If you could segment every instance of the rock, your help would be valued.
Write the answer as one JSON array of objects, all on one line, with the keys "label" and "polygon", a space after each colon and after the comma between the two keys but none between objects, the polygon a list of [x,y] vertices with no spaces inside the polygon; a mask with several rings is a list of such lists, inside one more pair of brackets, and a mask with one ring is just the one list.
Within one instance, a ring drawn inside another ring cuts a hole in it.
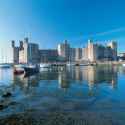
[{"label": "rock", "polygon": [[8,92],[4,94],[3,93],[2,97],[7,98],[13,95],[9,92]]},{"label": "rock", "polygon": [[0,104],[0,109],[1,111],[4,107],[4,106]]},{"label": "rock", "polygon": [[4,110],[2,109],[6,108],[6,106],[1,104],[0,105],[0,110]]}]

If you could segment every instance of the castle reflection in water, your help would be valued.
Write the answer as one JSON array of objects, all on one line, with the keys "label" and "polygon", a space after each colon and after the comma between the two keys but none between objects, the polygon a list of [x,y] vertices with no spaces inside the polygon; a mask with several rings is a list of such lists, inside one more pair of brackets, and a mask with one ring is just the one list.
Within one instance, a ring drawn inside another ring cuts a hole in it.
[{"label": "castle reflection in water", "polygon": [[44,84],[44,81],[48,83],[50,83],[53,81],[57,82],[58,83],[58,87],[61,88],[66,89],[70,88],[70,85],[75,84],[86,84],[90,87],[88,88],[91,89],[94,87],[92,86],[97,86],[101,84],[107,84],[113,88],[113,89],[117,88],[118,71],[117,67],[107,66],[100,66],[96,67],[92,66],[87,66],[89,67],[71,67],[65,68],[62,70],[61,71],[57,70],[48,70],[44,71],[44,70],[39,73],[39,74],[27,77],[22,76],[24,75],[18,76],[13,75],[13,80],[15,84],[18,84],[24,88],[32,87],[35,86],[39,86],[40,83],[41,85],[43,81]]}]

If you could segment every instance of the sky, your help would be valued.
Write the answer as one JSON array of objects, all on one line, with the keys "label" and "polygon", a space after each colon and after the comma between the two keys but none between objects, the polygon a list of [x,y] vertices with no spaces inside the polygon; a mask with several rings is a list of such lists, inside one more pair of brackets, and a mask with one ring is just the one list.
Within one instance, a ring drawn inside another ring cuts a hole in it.
[{"label": "sky", "polygon": [[124,47],[125,37],[125,1],[123,0],[0,0],[0,55],[2,54],[1,50],[4,50],[4,54],[7,53],[7,49],[10,45],[11,40],[15,40],[17,45],[19,40],[23,40],[25,36],[30,38],[30,42],[38,43],[40,46],[40,48],[56,48],[58,43],[62,42],[66,39],[68,40],[72,47],[82,47],[86,45],[88,39],[92,39],[98,42],[103,43],[108,40],[118,40],[118,51],[121,52],[125,51],[125,45]]}]

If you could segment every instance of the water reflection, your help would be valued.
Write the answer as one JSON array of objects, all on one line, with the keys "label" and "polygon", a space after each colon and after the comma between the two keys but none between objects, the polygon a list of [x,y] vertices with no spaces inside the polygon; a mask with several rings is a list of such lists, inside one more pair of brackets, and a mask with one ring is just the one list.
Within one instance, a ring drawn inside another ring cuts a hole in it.
[{"label": "water reflection", "polygon": [[95,66],[91,66],[87,67],[75,67],[67,68],[61,71],[55,71],[51,70],[45,71],[41,71],[39,74],[27,77],[22,76],[24,75],[17,76],[13,75],[13,78],[14,84],[17,84],[25,88],[27,88],[31,86],[33,87],[38,86],[41,81],[47,81],[48,83],[54,80],[58,81],[58,87],[61,88],[66,89],[70,88],[70,86],[73,82],[76,83],[86,84],[87,83],[90,89],[94,86],[99,85],[102,83],[106,83],[110,85],[111,86],[115,89],[117,86],[118,72],[115,67],[107,66],[108,67],[103,66],[93,67]]},{"label": "water reflection", "polygon": [[0,67],[0,86],[9,86],[13,79],[13,76],[12,69],[1,69]]},{"label": "water reflection", "polygon": [[[125,77],[125,69],[120,67],[108,66],[100,66],[94,67],[95,66],[91,66],[87,67],[68,67],[61,70],[53,69],[55,70],[43,70],[38,74],[26,77],[23,76],[25,75],[14,75],[12,69],[1,71],[0,78],[1,85],[0,88],[0,100],[3,100],[2,96],[1,95],[7,90],[8,92],[8,90],[12,93],[12,97],[9,98],[10,104],[9,102],[10,105],[12,101],[18,103],[14,105],[14,108],[8,105],[8,109],[3,109],[5,110],[1,111],[0,116],[2,116],[4,112],[6,114],[5,115],[9,113],[17,113],[17,111],[21,112],[29,109],[39,108],[37,109],[50,110],[79,110],[85,110],[108,109],[108,110],[113,108],[116,109],[120,104],[124,109],[125,101],[125,100],[123,96],[125,92],[124,90],[125,88],[124,82],[125,80],[124,75]],[[3,90],[2,86],[3,84],[4,88]],[[7,99],[4,99],[5,103]],[[103,107],[106,106],[108,107]],[[111,108],[109,107],[112,106]]]},{"label": "water reflection", "polygon": [[73,78],[76,80],[82,81],[86,81],[90,87],[94,85],[95,84],[107,83],[112,85],[112,86],[114,89],[117,84],[117,71],[113,68],[115,67],[106,67],[102,66],[96,67],[91,66],[89,67],[85,67],[83,68],[77,67],[74,72],[74,75],[72,75],[72,79]]}]

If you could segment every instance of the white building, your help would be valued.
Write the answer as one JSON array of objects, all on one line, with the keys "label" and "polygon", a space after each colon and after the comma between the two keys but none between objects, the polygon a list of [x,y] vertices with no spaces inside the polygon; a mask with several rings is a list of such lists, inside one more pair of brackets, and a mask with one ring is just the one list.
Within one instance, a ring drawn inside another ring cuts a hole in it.
[{"label": "white building", "polygon": [[109,42],[107,46],[111,48],[112,50],[112,55],[114,60],[117,60],[117,42],[116,41],[113,41]]},{"label": "white building", "polygon": [[70,59],[70,46],[67,42],[67,40],[65,40],[64,43],[59,44],[57,49],[58,51],[58,53],[59,57],[65,61],[69,61]]},{"label": "white building", "polygon": [[82,48],[75,48],[75,61],[80,61],[82,58],[82,54],[83,56],[82,52]]},{"label": "white building", "polygon": [[15,45],[15,41],[11,41],[11,47],[10,51],[11,55],[10,53],[11,57],[11,61],[10,62],[14,64],[18,64],[19,62],[19,47],[16,47]]},{"label": "white building", "polygon": [[97,57],[97,53],[98,55],[97,50],[97,45],[92,43],[94,42],[92,40],[88,40],[88,47],[87,45],[88,53],[88,60],[92,62],[95,61],[96,61]]},{"label": "white building", "polygon": [[39,61],[39,48],[38,44],[33,43],[29,43],[28,40],[28,38],[25,38],[23,44],[23,48],[22,46],[19,52],[19,63],[38,63]]}]

